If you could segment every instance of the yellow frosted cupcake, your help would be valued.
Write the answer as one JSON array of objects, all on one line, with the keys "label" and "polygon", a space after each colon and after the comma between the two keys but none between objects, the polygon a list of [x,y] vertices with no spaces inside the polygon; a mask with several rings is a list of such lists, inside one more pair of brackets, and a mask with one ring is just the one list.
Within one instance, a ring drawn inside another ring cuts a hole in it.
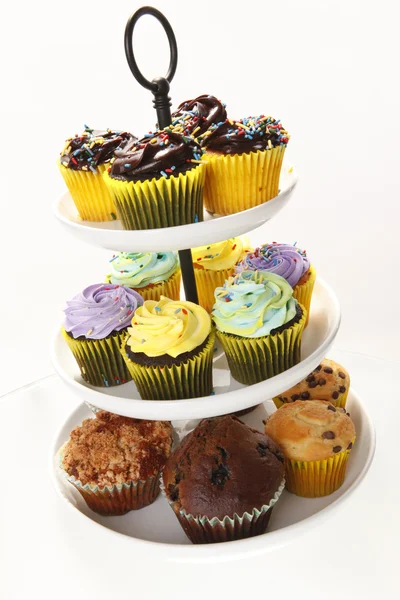
[{"label": "yellow frosted cupcake", "polygon": [[207,175],[204,193],[204,205],[209,212],[224,215],[235,213],[257,206],[277,196],[279,191],[279,182],[282,163],[289,135],[277,119],[267,116],[260,116],[244,118],[237,121],[228,119],[223,123],[213,125],[199,138],[205,151],[203,158],[207,165]]},{"label": "yellow frosted cupcake", "polygon": [[247,238],[236,237],[230,239],[205,246],[203,246],[192,249],[192,254],[199,304],[209,312],[211,312],[214,302],[214,292],[216,288],[223,285],[226,279],[233,275],[236,263],[244,259],[246,253],[250,251]]},{"label": "yellow frosted cupcake", "polygon": [[117,285],[122,285],[135,290],[142,296],[144,300],[159,300],[161,296],[165,296],[175,300],[179,300],[180,294],[181,273],[177,253],[173,252],[151,252],[141,253],[119,252],[114,255],[110,260],[110,272],[106,278],[107,283],[111,283]]},{"label": "yellow frosted cupcake", "polygon": [[212,314],[218,337],[224,349],[232,376],[241,383],[249,385],[265,380],[282,372],[298,363],[301,356],[301,341],[307,314],[306,309],[293,298],[293,290],[283,277],[271,273],[254,271],[244,271],[234,278],[230,278],[224,285],[215,290],[215,302]]},{"label": "yellow frosted cupcake", "polygon": [[113,131],[109,129],[102,131],[90,129],[86,126],[83,133],[67,139],[58,163],[59,168],[81,218],[90,221],[110,221],[116,219],[116,208],[112,197],[103,180],[103,175],[114,155],[115,151],[132,143],[138,139],[126,132]]},{"label": "yellow frosted cupcake", "polygon": [[291,492],[300,496],[313,498],[328,495],[337,490],[343,483],[350,451],[355,440],[355,428],[353,423],[344,408],[336,408],[330,402],[318,400],[310,400],[302,401],[298,400],[292,403],[286,404],[270,416],[265,425],[265,433],[278,444],[282,450],[285,457],[286,489]]},{"label": "yellow frosted cupcake", "polygon": [[212,329],[210,316],[201,306],[187,301],[174,301],[162,296],[159,302],[149,300],[136,310],[130,327],[121,347],[122,355],[142,398],[152,400],[166,400],[208,396],[212,391],[212,365],[214,342],[214,333]]}]

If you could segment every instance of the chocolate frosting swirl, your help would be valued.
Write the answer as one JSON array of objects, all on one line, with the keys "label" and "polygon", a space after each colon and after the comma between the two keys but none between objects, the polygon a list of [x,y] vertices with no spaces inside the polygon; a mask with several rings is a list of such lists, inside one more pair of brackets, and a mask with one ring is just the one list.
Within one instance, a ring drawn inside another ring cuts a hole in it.
[{"label": "chocolate frosting swirl", "polygon": [[112,178],[132,181],[149,179],[169,176],[193,168],[195,163],[200,161],[202,153],[200,146],[193,139],[165,129],[146,136],[127,152],[120,153],[113,162],[110,174]]},{"label": "chocolate frosting swirl", "polygon": [[83,133],[67,139],[64,148],[61,153],[60,161],[63,166],[75,170],[91,170],[95,173],[97,165],[109,162],[113,157],[115,151],[137,142],[137,138],[128,132],[113,131],[109,129],[105,130],[92,130],[86,126]]},{"label": "chocolate frosting swirl", "polygon": [[290,137],[279,121],[271,117],[261,116],[244,118],[238,121],[228,120],[219,125],[212,125],[201,137],[201,144],[208,150],[224,154],[240,154],[248,152],[270,149],[280,145],[286,146]]},{"label": "chocolate frosting swirl", "polygon": [[192,134],[196,137],[204,133],[213,124],[218,124],[222,123],[226,120],[227,116],[225,105],[218,100],[215,96],[203,94],[194,99],[185,101],[180,104],[177,109],[172,115],[172,127],[174,131],[188,135]]}]

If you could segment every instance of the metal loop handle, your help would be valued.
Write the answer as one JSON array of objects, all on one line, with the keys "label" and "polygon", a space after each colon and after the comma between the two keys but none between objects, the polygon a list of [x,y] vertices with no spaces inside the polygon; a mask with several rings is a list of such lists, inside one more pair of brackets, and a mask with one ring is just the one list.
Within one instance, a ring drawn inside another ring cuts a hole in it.
[{"label": "metal loop handle", "polygon": [[178,53],[177,45],[175,35],[169,22],[163,14],[158,10],[148,5],[137,10],[128,20],[125,30],[125,52],[128,64],[132,73],[140,85],[150,90],[155,94],[160,91],[159,86],[156,80],[150,81],[145,78],[139,69],[134,55],[132,39],[135,25],[142,16],[146,15],[150,15],[156,18],[161,24],[168,38],[170,50],[170,64],[165,79],[170,83],[174,77],[177,65]]}]

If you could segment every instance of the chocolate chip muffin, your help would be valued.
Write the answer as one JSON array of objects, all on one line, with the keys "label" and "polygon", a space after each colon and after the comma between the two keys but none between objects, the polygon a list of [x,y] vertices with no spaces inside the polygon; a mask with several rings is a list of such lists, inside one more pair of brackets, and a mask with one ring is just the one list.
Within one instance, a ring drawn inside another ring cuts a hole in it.
[{"label": "chocolate chip muffin", "polygon": [[163,471],[163,484],[167,498],[186,534],[193,543],[203,543],[233,540],[261,534],[266,530],[273,506],[282,492],[284,476],[283,456],[278,446],[267,436],[249,427],[235,417],[224,416],[211,419],[203,419],[196,428],[184,438],[181,444],[169,458]]},{"label": "chocolate chip muffin", "polygon": [[172,440],[172,425],[168,422],[139,420],[117,415],[103,411],[97,411],[95,418],[87,419],[70,433],[70,439],[60,450],[61,467],[67,476],[68,481],[76,487],[92,510],[102,515],[120,515],[132,510],[141,508],[152,503],[159,493],[159,474],[171,452]]},{"label": "chocolate chip muffin", "polygon": [[335,361],[325,358],[307,377],[291,388],[273,399],[277,408],[279,408],[284,404],[294,402],[298,400],[325,400],[330,402],[337,407],[345,407],[349,389],[350,389],[350,377],[345,368]]},{"label": "chocolate chip muffin", "polygon": [[355,428],[349,414],[341,407],[337,408],[328,401],[315,400],[297,401],[284,404],[280,409],[270,416],[265,425],[265,431],[281,448],[285,457],[286,484],[288,490],[300,496],[315,497],[327,495],[338,489],[343,483],[349,454],[355,439]]}]

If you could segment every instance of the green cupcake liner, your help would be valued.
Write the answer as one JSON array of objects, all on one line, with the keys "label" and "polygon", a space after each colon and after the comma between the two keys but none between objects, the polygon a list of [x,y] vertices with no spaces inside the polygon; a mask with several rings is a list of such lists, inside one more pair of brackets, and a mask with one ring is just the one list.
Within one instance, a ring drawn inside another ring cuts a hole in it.
[{"label": "green cupcake liner", "polygon": [[212,372],[213,352],[215,337],[214,331],[211,331],[206,346],[195,356],[178,365],[166,366],[146,366],[135,363],[126,355],[125,346],[128,336],[122,341],[121,352],[142,399],[151,400],[173,400],[209,396],[213,390]]},{"label": "green cupcake liner", "polygon": [[229,368],[234,379],[243,384],[250,385],[263,381],[280,373],[299,363],[301,359],[301,341],[307,317],[307,311],[300,305],[303,311],[300,321],[279,333],[258,338],[246,338],[222,332],[217,330],[217,336],[223,346],[228,362]]},{"label": "green cupcake liner", "polygon": [[126,334],[122,332],[101,340],[76,340],[70,337],[64,328],[62,328],[62,334],[74,356],[79,367],[83,378],[86,382],[94,386],[102,387],[106,387],[123,384],[132,379],[120,352],[120,346]]}]

